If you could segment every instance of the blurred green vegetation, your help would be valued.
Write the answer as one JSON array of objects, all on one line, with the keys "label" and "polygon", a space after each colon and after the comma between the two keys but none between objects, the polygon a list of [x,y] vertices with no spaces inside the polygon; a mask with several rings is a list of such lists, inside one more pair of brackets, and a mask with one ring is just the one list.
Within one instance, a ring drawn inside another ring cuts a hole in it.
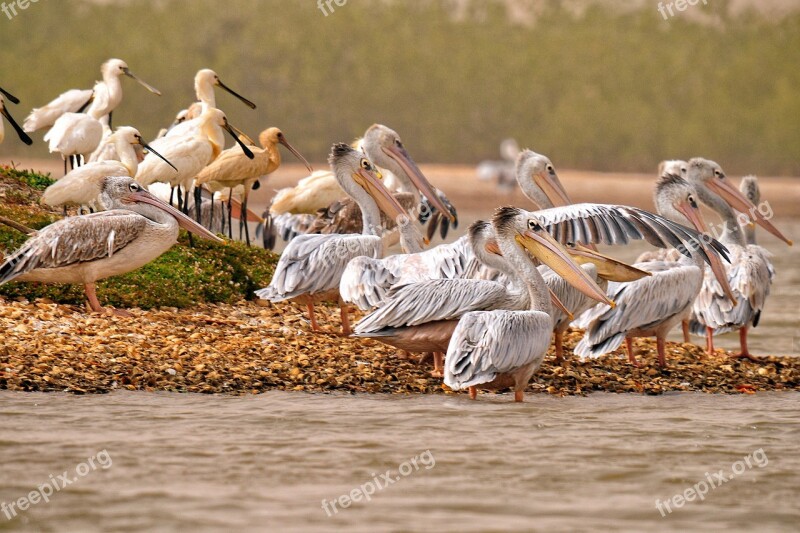
[{"label": "blurred green vegetation", "polygon": [[[271,279],[278,256],[262,248],[248,247],[239,242],[214,243],[203,239],[195,239],[193,246],[189,247],[186,233],[182,231],[178,244],[147,265],[130,273],[99,281],[97,285],[98,297],[102,304],[126,308],[137,307],[145,309],[156,307],[190,307],[199,303],[231,303],[244,299],[254,299],[254,291],[267,285]],[[34,229],[40,229],[62,217],[39,204],[40,192],[51,180],[46,176],[0,165],[0,215]],[[82,304],[85,300],[82,286],[72,285],[11,282],[0,286],[0,297],[33,299],[47,298],[59,303]],[[4,253],[11,252],[23,244],[29,237],[0,223],[0,263]]]},{"label": "blurred green vegetation", "polygon": [[[620,12],[594,5],[576,16],[557,0],[545,1],[533,25],[515,24],[500,1],[473,2],[456,18],[449,0],[409,1],[351,0],[325,17],[314,1],[258,0],[139,0],[98,4],[78,1],[39,2],[12,20],[0,20],[0,85],[24,100],[10,110],[21,120],[31,107],[44,104],[67,88],[88,88],[99,75],[99,63],[113,56],[125,59],[134,72],[163,91],[164,97],[155,97],[128,79],[124,80],[125,99],[114,117],[116,125],[132,124],[151,137],[193,99],[193,74],[202,67],[214,68],[225,82],[260,106],[253,112],[228,95],[218,93],[218,105],[227,112],[232,123],[252,133],[276,124],[309,159],[323,161],[332,142],[352,139],[375,121],[397,129],[418,161],[468,163],[496,157],[499,140],[512,135],[523,145],[547,154],[562,168],[653,172],[658,160],[702,155],[719,161],[730,173],[800,174],[800,14],[767,21],[754,14],[728,17],[725,0],[688,8],[708,12],[707,24],[684,12],[664,21],[653,3],[637,11]],[[0,156],[47,153],[39,132],[35,148],[27,151],[8,130]]]}]

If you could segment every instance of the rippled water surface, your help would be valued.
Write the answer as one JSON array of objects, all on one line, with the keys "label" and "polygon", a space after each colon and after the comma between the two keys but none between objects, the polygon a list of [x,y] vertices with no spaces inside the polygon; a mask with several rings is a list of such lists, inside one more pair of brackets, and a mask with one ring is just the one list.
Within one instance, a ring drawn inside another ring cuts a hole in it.
[{"label": "rippled water surface", "polygon": [[[77,467],[104,450],[110,459],[56,494],[9,521],[0,513],[0,528],[38,531],[521,531],[729,529],[795,530],[800,522],[799,393],[781,393],[738,396],[679,394],[656,397],[599,394],[567,399],[530,394],[525,404],[514,404],[508,395],[481,395],[475,403],[464,396],[353,396],[279,392],[242,397],[122,392],[99,396],[1,392],[0,397],[0,502],[11,502],[65,471],[74,479]],[[721,469],[726,477],[741,469],[741,474],[662,518],[654,502],[672,498]],[[395,482],[370,497],[328,516],[321,502],[334,500],[388,472]],[[739,461],[755,452],[749,467]]]}]

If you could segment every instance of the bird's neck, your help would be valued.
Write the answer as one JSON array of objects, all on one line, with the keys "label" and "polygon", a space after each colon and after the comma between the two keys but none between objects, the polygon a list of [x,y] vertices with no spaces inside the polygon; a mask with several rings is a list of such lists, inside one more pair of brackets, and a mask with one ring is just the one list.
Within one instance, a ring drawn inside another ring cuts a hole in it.
[{"label": "bird's neck", "polygon": [[734,210],[718,195],[710,190],[704,184],[700,187],[697,187],[700,199],[704,203],[717,213],[719,214],[722,220],[721,234],[715,235],[719,232],[712,232],[712,235],[722,242],[729,244],[735,244],[743,247],[745,243],[745,237]]},{"label": "bird's neck", "polygon": [[213,87],[209,84],[198,84],[196,87],[196,94],[197,100],[210,107],[216,107],[215,97],[215,93]]},{"label": "bird's neck", "polygon": [[519,176],[517,180],[523,193],[530,201],[536,205],[538,210],[548,209],[553,207],[553,204],[544,192],[530,178]]},{"label": "bird's neck", "polygon": [[120,141],[117,145],[117,152],[120,158],[121,163],[128,171],[130,177],[135,177],[138,171],[138,158],[135,149],[129,143]]},{"label": "bird's neck", "polygon": [[542,276],[528,255],[520,249],[513,236],[499,237],[499,245],[505,259],[516,274],[516,278],[524,283],[530,299],[529,310],[540,311],[552,316],[553,311],[547,286]]}]

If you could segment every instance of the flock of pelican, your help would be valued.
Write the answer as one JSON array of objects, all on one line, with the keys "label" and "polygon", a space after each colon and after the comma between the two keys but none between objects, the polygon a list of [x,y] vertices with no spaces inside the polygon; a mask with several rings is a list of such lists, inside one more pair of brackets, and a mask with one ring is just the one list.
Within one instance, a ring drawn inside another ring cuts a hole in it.
[{"label": "flock of pelican", "polygon": [[[44,138],[65,160],[65,175],[45,191],[42,202],[63,209],[66,217],[36,232],[0,266],[0,284],[13,280],[83,284],[91,310],[103,312],[94,290],[97,280],[135,270],[162,254],[176,242],[180,226],[201,237],[221,241],[214,231],[214,200],[227,190],[227,227],[230,238],[234,194],[242,199],[239,209],[248,243],[248,192],[281,165],[280,143],[313,172],[292,190],[279,191],[260,223],[266,244],[274,244],[276,234],[288,240],[269,285],[255,294],[274,303],[289,300],[306,306],[312,330],[320,331],[314,307],[324,301],[340,306],[343,335],[374,339],[408,353],[432,354],[435,374],[454,390],[467,389],[474,399],[478,389],[513,389],[518,402],[554,338],[557,361],[564,360],[563,334],[572,323],[586,330],[574,353],[590,359],[611,352],[625,342],[631,364],[638,365],[631,340],[638,337],[656,337],[659,364],[666,367],[665,338],[680,322],[687,342],[691,333],[706,336],[707,351],[714,352],[713,335],[739,330],[742,357],[753,358],[747,347],[747,331],[758,324],[775,273],[767,252],[755,243],[755,224],[792,245],[761,211],[757,179],[747,176],[736,189],[716,162],[701,158],[663,162],[654,189],[654,212],[628,206],[593,203],[572,204],[551,160],[530,150],[517,151],[514,178],[532,205],[527,208],[500,206],[489,221],[478,221],[457,241],[426,249],[435,231],[457,224],[457,212],[443,193],[428,181],[395,131],[375,123],[354,144],[334,143],[329,157],[330,171],[314,171],[278,128],[266,128],[259,136],[260,148],[246,134],[233,127],[216,104],[214,87],[224,89],[253,109],[257,106],[222,83],[215,72],[204,68],[195,75],[196,101],[178,113],[176,121],[149,144],[134,126],[112,127],[111,114],[122,101],[121,75],[132,77],[156,95],[161,93],[132,74],[125,62],[113,58],[101,67],[103,79],[90,90],[69,90],[42,108],[34,109],[20,129],[5,107],[5,99],[17,105],[17,98],[0,88],[0,111],[27,145],[32,141],[26,133],[50,127]],[[641,255],[632,266],[599,252],[597,245],[622,246],[641,239],[660,249]],[[712,238],[699,205],[703,204],[719,215],[724,229],[719,239]],[[351,305],[366,313],[353,327],[350,321]],[[225,149],[226,131],[237,143]],[[390,248],[399,243],[402,253],[390,254]],[[79,208],[76,216],[66,216],[72,206]]]}]

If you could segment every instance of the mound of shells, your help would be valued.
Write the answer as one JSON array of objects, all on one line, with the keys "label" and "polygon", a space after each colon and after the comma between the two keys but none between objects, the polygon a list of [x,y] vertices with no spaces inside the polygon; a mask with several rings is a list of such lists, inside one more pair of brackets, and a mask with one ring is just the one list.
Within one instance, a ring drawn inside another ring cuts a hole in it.
[{"label": "mound of shells", "polygon": [[[312,333],[302,309],[289,304],[270,305],[247,302],[231,305],[200,305],[191,309],[131,310],[132,318],[87,313],[82,307],[58,305],[43,299],[33,302],[0,300],[0,389],[27,391],[66,391],[76,393],[103,393],[118,389],[213,393],[256,393],[272,390],[367,393],[453,393],[431,374],[431,362],[404,358],[397,350],[374,341],[341,337],[337,308],[318,307],[318,319],[326,332]],[[641,367],[633,367],[620,351],[595,360],[580,361],[567,350],[567,361],[559,366],[550,352],[527,390],[558,395],[584,394],[594,391],[658,394],[670,391],[691,391],[735,393],[800,389],[800,357],[765,357],[757,363],[731,359],[721,353],[708,357],[699,346],[668,342],[668,368],[658,368],[653,341],[636,340]],[[569,333],[564,343],[569,350],[581,338],[578,331]]]}]

